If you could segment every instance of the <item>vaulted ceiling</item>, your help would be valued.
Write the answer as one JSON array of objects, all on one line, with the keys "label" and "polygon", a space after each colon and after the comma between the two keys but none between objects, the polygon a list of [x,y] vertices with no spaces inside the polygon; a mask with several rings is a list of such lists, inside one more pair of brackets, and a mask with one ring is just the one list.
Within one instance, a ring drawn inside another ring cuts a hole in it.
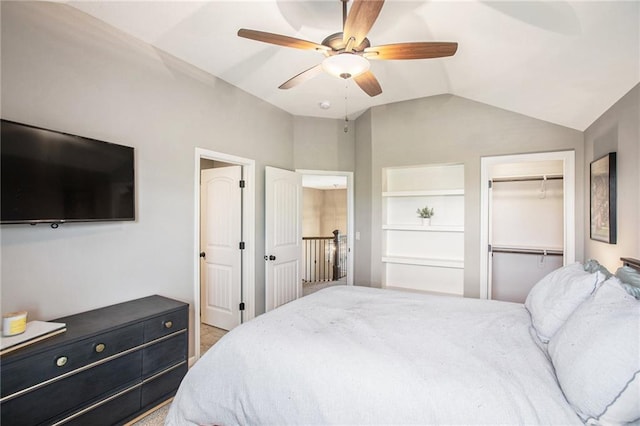
[{"label": "vaulted ceiling", "polygon": [[[294,115],[333,118],[356,117],[370,107],[417,98],[449,93],[582,131],[640,81],[640,1],[413,1],[387,0],[377,20],[367,36],[373,45],[420,41],[454,41],[460,44],[455,56],[436,59],[371,61],[371,69],[384,91],[376,97],[367,96],[352,80],[343,80],[323,73],[291,89],[282,90],[277,87],[295,75],[321,62],[324,57],[319,52],[278,46],[238,37],[238,29],[245,28],[280,34],[319,43],[327,36],[342,30],[342,2],[338,0],[308,1],[263,0],[252,1],[72,1],[68,4],[209,73]],[[330,106],[326,109],[319,107],[322,102]]]}]

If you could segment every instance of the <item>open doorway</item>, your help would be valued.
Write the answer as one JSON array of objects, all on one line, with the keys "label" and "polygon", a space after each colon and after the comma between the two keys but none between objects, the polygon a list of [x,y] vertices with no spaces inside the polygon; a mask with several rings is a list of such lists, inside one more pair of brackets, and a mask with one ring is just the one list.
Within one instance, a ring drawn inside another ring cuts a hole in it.
[{"label": "open doorway", "polygon": [[195,360],[229,330],[255,316],[255,276],[254,272],[255,258],[255,209],[254,205],[255,193],[255,161],[201,149],[196,149],[195,168],[195,236],[196,261],[194,265],[194,320]]},{"label": "open doorway", "polygon": [[351,172],[327,172],[323,171],[297,170],[302,175],[303,197],[303,204],[302,233],[303,237],[302,254],[302,268],[303,296],[307,295],[327,287],[338,285],[353,285],[353,268],[351,247],[353,222],[352,217],[352,197]]},{"label": "open doorway", "polygon": [[575,171],[573,151],[553,152],[481,158],[481,253],[481,297],[492,299],[523,303],[529,291],[536,282],[552,270],[575,261]]}]

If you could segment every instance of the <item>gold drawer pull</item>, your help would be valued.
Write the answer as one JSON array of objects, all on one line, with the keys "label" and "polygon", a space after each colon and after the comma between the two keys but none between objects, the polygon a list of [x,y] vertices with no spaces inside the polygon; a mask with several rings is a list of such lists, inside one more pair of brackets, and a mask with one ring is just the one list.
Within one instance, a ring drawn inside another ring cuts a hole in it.
[{"label": "gold drawer pull", "polygon": [[164,323],[164,327],[167,329],[168,329],[172,328],[173,324],[172,321],[167,321]]},{"label": "gold drawer pull", "polygon": [[106,347],[106,345],[102,343],[100,343],[95,346],[95,351],[96,353],[100,353],[104,351]]},{"label": "gold drawer pull", "polygon": [[67,364],[68,358],[65,356],[61,356],[56,359],[56,364],[58,367],[62,367]]}]

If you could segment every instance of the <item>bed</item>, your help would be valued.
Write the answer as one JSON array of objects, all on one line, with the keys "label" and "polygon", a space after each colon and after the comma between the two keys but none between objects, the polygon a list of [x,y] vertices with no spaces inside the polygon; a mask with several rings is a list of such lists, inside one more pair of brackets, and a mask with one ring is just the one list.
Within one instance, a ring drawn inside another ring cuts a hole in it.
[{"label": "bed", "polygon": [[304,424],[551,424],[620,423],[640,420],[640,303],[623,285],[633,287],[639,273],[629,266],[625,283],[594,262],[563,267],[544,278],[532,290],[525,304],[409,293],[361,287],[341,286],[327,288],[260,316],[228,333],[191,368],[175,397],[166,420],[167,425]]}]

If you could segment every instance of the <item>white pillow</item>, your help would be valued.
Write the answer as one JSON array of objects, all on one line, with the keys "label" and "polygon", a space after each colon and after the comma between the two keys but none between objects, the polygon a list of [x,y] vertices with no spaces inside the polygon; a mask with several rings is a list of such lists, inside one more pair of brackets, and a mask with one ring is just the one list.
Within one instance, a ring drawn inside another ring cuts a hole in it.
[{"label": "white pillow", "polygon": [[568,401],[585,422],[603,424],[620,424],[640,419],[640,302],[625,292],[617,278],[612,277],[603,284],[592,297],[579,307],[575,311],[549,343],[548,350],[560,385]]},{"label": "white pillow", "polygon": [[604,280],[604,276],[599,272],[590,273],[585,271],[580,263],[575,263],[555,270],[541,279],[530,291],[525,302],[525,306],[531,315],[532,324],[538,336],[543,343],[547,343],[564,323],[574,310],[591,295],[600,283]]}]

